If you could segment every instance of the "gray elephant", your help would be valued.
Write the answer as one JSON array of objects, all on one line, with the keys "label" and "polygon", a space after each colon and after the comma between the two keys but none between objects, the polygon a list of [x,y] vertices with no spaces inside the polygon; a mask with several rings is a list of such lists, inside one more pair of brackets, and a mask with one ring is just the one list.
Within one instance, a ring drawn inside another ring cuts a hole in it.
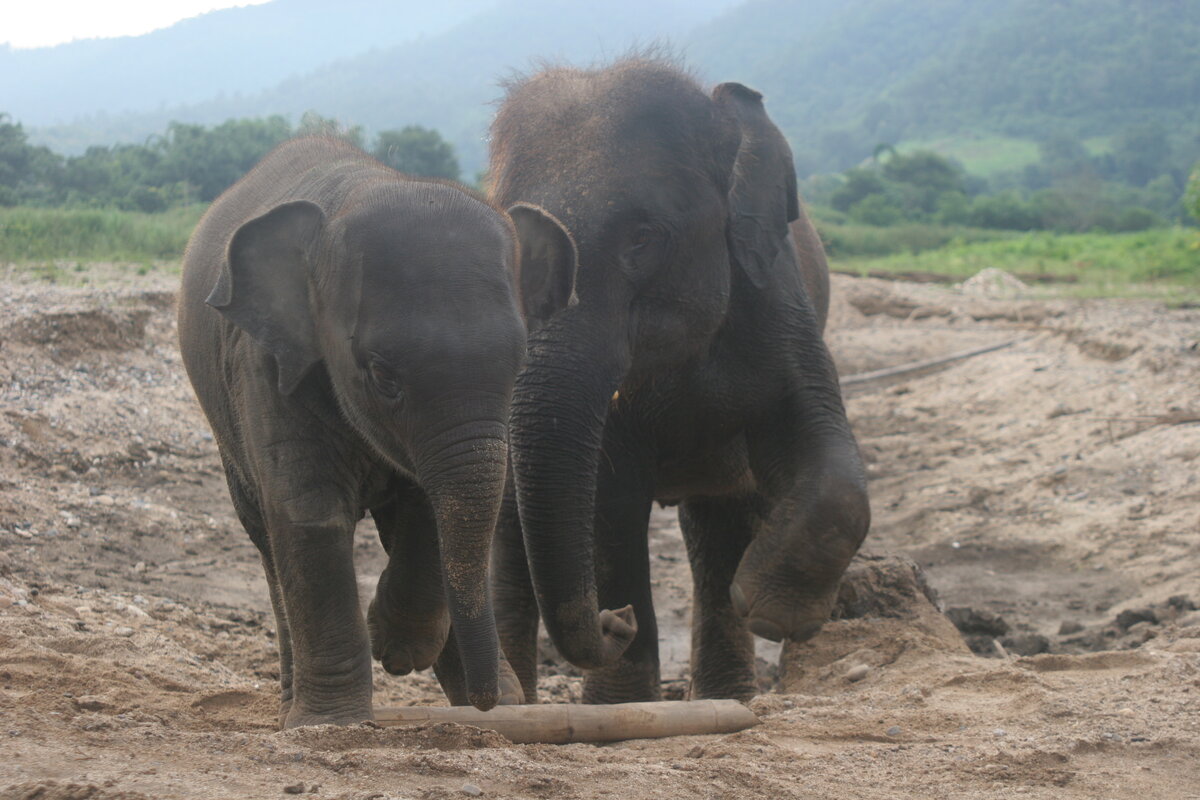
[{"label": "gray elephant", "polygon": [[[755,693],[753,638],[805,640],[827,620],[842,574],[869,529],[865,471],[843,407],[836,371],[821,337],[829,283],[821,246],[799,205],[790,150],[756,92],[736,83],[719,84],[710,95],[672,65],[634,58],[597,71],[553,67],[511,85],[492,127],[491,175],[497,204],[534,203],[555,216],[572,235],[577,255],[530,230],[524,237],[523,283],[540,288],[530,299],[529,361],[516,383],[511,426],[515,495],[505,503],[493,553],[494,594],[502,644],[530,700],[536,693],[534,649],[538,611],[563,657],[588,670],[583,699],[598,703],[657,699],[660,695],[657,634],[651,595],[647,527],[652,503],[677,504],[694,579],[691,696],[745,698]],[[634,608],[637,634],[626,648],[629,621],[625,605]],[[789,222],[797,222],[798,242],[789,235]]]},{"label": "gray elephant", "polygon": [[[489,549],[506,478],[508,417],[513,383],[525,356],[526,335],[516,288],[516,232],[508,216],[456,186],[404,177],[338,139],[312,138],[285,142],[215,202],[202,219],[187,248],[179,310],[180,346],[187,371],[216,438],[236,512],[262,556],[276,619],[281,666],[281,725],[358,722],[372,718],[371,656],[397,675],[432,665],[452,702],[486,708],[522,699],[514,675],[504,681],[488,587]],[[358,603],[352,555],[353,527],[369,510],[390,558],[364,623]],[[558,224],[535,209],[524,208],[523,228],[549,237]]]}]

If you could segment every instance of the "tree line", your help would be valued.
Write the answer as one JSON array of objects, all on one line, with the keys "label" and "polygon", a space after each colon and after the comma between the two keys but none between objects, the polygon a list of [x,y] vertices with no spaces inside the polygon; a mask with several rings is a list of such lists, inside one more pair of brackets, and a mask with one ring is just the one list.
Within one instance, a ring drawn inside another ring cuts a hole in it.
[{"label": "tree line", "polygon": [[[172,121],[165,132],[142,143],[89,147],[82,155],[66,157],[29,142],[23,126],[0,112],[0,206],[43,206],[101,207],[150,212],[212,201],[274,147],[292,137],[314,134],[338,135],[367,150],[362,127],[348,127],[309,111],[295,127],[282,115],[258,119],[233,119],[212,127]],[[435,131],[417,125],[401,129],[381,131],[368,149],[380,161],[407,174],[458,180],[461,173],[453,147]]]},{"label": "tree line", "polygon": [[872,159],[839,175],[815,176],[804,182],[808,201],[832,211],[824,216],[878,227],[915,222],[1005,230],[1074,232],[1093,231],[1124,232],[1143,230],[1187,221],[1189,216],[1185,198],[1186,172],[1172,168],[1166,134],[1155,125],[1145,125],[1113,140],[1111,151],[1093,155],[1079,141],[1066,136],[1055,136],[1039,144],[1039,160],[1014,173],[1000,174],[989,180],[967,173],[957,162],[931,151],[898,152],[889,145],[879,145]]}]

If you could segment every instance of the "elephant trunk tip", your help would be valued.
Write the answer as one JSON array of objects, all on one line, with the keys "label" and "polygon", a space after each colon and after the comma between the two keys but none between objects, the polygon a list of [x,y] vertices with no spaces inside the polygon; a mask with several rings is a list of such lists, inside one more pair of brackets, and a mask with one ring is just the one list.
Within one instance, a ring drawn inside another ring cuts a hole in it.
[{"label": "elephant trunk tip", "polygon": [[499,695],[497,691],[489,691],[485,692],[469,692],[468,697],[470,704],[480,711],[489,711],[497,705],[499,700]]}]

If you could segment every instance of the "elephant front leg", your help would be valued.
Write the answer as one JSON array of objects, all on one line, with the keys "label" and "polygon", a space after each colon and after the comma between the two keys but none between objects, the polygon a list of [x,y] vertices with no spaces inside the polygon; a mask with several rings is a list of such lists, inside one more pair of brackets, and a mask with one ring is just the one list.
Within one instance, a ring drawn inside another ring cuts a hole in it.
[{"label": "elephant front leg", "polygon": [[730,589],[736,569],[751,538],[755,517],[751,500],[744,498],[699,498],[686,501],[680,507],[680,521],[687,548],[694,584],[691,649],[691,699],[724,698],[746,700],[756,695],[754,640],[731,602]]},{"label": "elephant front leg", "polygon": [[[461,655],[451,627],[443,581],[443,575],[433,511],[424,492],[413,484],[402,489],[391,503],[371,510],[382,540],[389,555],[388,566],[381,575],[375,596],[368,609],[368,622],[373,656],[390,674],[401,675],[432,666],[451,705],[471,705]],[[499,704],[520,704],[525,697],[512,667],[500,656]]]},{"label": "elephant front leg", "polygon": [[390,560],[380,577],[375,596],[369,606],[368,617],[372,654],[390,674],[401,675],[431,667],[447,642],[450,622],[443,582],[436,523],[431,506],[424,492],[412,484],[401,489],[390,503],[371,511]]},{"label": "elephant front leg", "polygon": [[[278,587],[273,596],[280,633],[283,726],[356,723],[373,718],[370,650],[364,620],[360,609],[352,557],[358,477],[330,469],[331,454],[328,443],[313,440],[271,439],[271,426],[265,423],[258,432],[267,440],[257,452],[261,459],[258,465],[267,548],[260,548],[270,561],[266,577]],[[291,694],[289,702],[287,661],[291,660]]]},{"label": "elephant front leg", "polygon": [[537,645],[539,613],[530,575],[511,475],[501,508],[492,549],[491,579],[497,629],[503,654],[508,658],[501,661],[501,677],[503,682],[506,664],[512,671],[522,691],[524,703],[537,703]]},{"label": "elephant front leg", "polygon": [[584,678],[583,702],[599,704],[654,701],[662,698],[657,626],[652,595],[647,531],[652,504],[653,486],[646,463],[637,449],[622,447],[611,428],[607,433],[598,477],[595,522],[595,567],[599,608],[618,608],[632,604],[638,625],[633,641],[613,666],[589,671]]},{"label": "elephant front leg", "polygon": [[372,719],[371,664],[367,633],[359,607],[352,558],[353,519],[347,515],[328,520],[269,520],[273,559],[291,642],[292,693],[283,723],[284,728],[320,724],[350,724]]}]

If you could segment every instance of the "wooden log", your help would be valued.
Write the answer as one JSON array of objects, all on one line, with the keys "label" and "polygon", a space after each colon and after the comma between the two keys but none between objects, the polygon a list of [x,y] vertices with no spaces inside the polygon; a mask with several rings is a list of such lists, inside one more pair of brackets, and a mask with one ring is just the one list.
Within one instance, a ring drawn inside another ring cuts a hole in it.
[{"label": "wooden log", "polygon": [[443,707],[392,707],[375,709],[375,723],[386,727],[436,722],[452,722],[495,731],[517,744],[532,743],[562,744],[580,742],[603,742],[687,735],[730,733],[746,729],[759,724],[758,716],[735,700],[702,700],[698,701],[666,701],[604,705],[548,704],[499,706],[485,713],[469,706]]},{"label": "wooden log", "polygon": [[844,388],[868,383],[892,377],[910,374],[1006,348],[1024,340],[1021,337],[999,343],[957,352],[941,357],[908,363],[893,367],[847,376],[840,379],[840,385]]}]

